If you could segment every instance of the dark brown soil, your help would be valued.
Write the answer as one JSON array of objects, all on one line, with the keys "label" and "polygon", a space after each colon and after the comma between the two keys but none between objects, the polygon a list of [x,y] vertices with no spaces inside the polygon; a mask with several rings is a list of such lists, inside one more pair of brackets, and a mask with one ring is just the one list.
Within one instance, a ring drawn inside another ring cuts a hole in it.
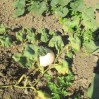
[{"label": "dark brown soil", "polygon": [[[44,17],[35,17],[31,12],[27,14],[24,16],[18,18],[14,18],[13,16],[14,10],[12,6],[12,5],[15,0],[0,0],[0,23],[2,23],[6,25],[8,27],[14,29],[22,27],[26,27],[38,29],[42,27],[44,27],[52,31],[52,30],[61,32],[61,33],[63,32],[62,27],[59,23],[57,18],[53,15]],[[74,96],[79,93],[80,95],[81,93],[82,97],[81,99],[87,99],[86,96],[86,91],[91,81],[94,70],[94,67],[96,67],[98,59],[99,59],[99,54],[98,56],[92,55],[88,56],[84,55],[81,51],[74,56],[73,63],[73,65],[72,70],[75,76],[75,79],[72,86],[70,88],[72,96],[68,99],[73,99],[73,95]],[[11,60],[11,56],[15,51],[16,50],[5,49],[0,47],[0,85],[6,85],[15,84],[16,80],[18,80],[21,75],[26,73],[29,71],[26,69],[22,69],[24,68],[19,67],[19,65],[15,63]],[[14,88],[13,87],[11,88],[0,89],[0,99],[33,99],[34,95],[35,94],[33,90],[22,89]],[[97,0],[85,0],[85,3],[89,6],[93,6],[94,8],[94,4],[99,1]],[[96,14],[96,19],[99,23],[99,14],[97,11]]]}]

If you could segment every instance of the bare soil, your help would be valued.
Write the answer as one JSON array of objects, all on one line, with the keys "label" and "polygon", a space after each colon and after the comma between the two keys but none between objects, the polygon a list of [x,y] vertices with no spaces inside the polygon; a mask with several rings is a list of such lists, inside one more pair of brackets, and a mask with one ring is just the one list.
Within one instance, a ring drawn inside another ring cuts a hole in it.
[{"label": "bare soil", "polygon": [[[5,25],[9,28],[16,29],[20,29],[21,27],[25,27],[38,29],[42,27],[44,27],[52,31],[58,31],[62,33],[63,33],[63,31],[62,27],[59,23],[57,17],[53,15],[44,17],[35,17],[31,12],[23,16],[18,18],[14,18],[13,16],[14,10],[12,6],[15,0],[0,0],[0,23],[4,24]],[[92,79],[93,71],[94,73],[94,68],[98,65],[97,63],[99,59],[99,55],[93,55],[87,56],[82,52],[80,52],[76,54],[73,59],[73,63],[72,70],[74,74],[75,79],[71,87],[70,86],[71,93],[69,98],[67,99],[73,99],[73,97],[77,95],[78,93],[83,96],[82,97],[81,99],[87,99],[86,94],[87,89]],[[0,47],[0,85],[9,85],[15,83],[21,75],[25,73],[27,74],[29,71],[26,69],[21,68],[17,63],[13,62],[13,60],[11,60],[11,56],[15,51],[15,49],[5,49]],[[5,88],[1,89],[0,90],[0,99],[34,99],[34,95],[35,95],[34,91],[30,89],[30,90],[15,88]],[[99,0],[85,0],[86,5],[94,7],[95,3],[99,2],[97,1]],[[97,11],[96,14],[96,19],[99,23],[99,14]]]}]

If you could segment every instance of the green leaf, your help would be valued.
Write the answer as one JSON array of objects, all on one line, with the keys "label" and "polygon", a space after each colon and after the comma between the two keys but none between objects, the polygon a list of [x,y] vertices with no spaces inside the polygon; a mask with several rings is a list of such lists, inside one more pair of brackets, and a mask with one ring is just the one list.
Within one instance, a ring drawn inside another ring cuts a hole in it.
[{"label": "green leaf", "polygon": [[16,39],[20,41],[24,41],[26,39],[25,34],[24,34],[21,32],[17,32],[16,35]]},{"label": "green leaf", "polygon": [[39,56],[43,56],[47,54],[47,49],[43,47],[39,47],[38,52]]},{"label": "green leaf", "polygon": [[89,29],[94,32],[98,27],[98,25],[95,19],[90,19],[92,20],[83,20],[82,23],[85,28],[85,30],[88,30]]},{"label": "green leaf", "polygon": [[36,34],[31,30],[27,29],[27,34],[26,39],[30,42],[34,44],[36,43]]},{"label": "green leaf", "polygon": [[0,26],[0,34],[2,34],[6,32],[6,29],[4,25],[2,23]]},{"label": "green leaf", "polygon": [[51,2],[51,6],[54,7],[56,7],[58,5],[63,6],[63,7],[67,5],[68,5],[68,3],[72,0],[52,0]]},{"label": "green leaf", "polygon": [[42,42],[45,42],[45,44],[48,40],[49,42],[49,35],[45,29],[40,29],[39,31],[41,34],[41,38],[40,38]]},{"label": "green leaf", "polygon": [[73,57],[73,53],[71,52],[70,52],[66,53],[66,55],[67,57],[72,59]]},{"label": "green leaf", "polygon": [[84,1],[82,0],[77,0],[74,2],[70,3],[70,7],[71,7],[73,11],[77,11],[81,12],[85,10],[84,9],[87,7],[84,5]]},{"label": "green leaf", "polygon": [[25,11],[26,1],[24,0],[17,0],[14,4],[15,11],[14,16],[17,17],[23,15]]},{"label": "green leaf", "polygon": [[53,36],[51,40],[49,42],[48,46],[51,47],[55,47],[58,52],[64,47],[64,44],[62,40],[61,36],[55,35],[57,36]]},{"label": "green leaf", "polygon": [[99,99],[99,75],[98,74],[94,74],[93,79],[91,85],[88,89],[88,90],[87,94],[89,98],[94,99]]},{"label": "green leaf", "polygon": [[56,33],[52,31],[48,33],[52,36],[55,36],[56,34]]},{"label": "green leaf", "polygon": [[58,0],[58,1],[61,6],[65,6],[69,4],[67,3],[71,3],[69,2],[73,0]]},{"label": "green leaf", "polygon": [[16,8],[23,8],[27,5],[24,4],[26,4],[25,0],[17,0],[14,4],[13,6]]},{"label": "green leaf", "polygon": [[57,65],[56,67],[55,65],[55,69],[59,72],[57,73],[62,74],[64,75],[69,73],[69,69],[68,64],[65,60],[62,60],[62,63]]},{"label": "green leaf", "polygon": [[31,6],[28,7],[28,11],[32,11],[36,14],[38,15],[42,15],[44,11],[48,10],[47,9],[46,4],[46,2],[41,2],[33,1]]},{"label": "green leaf", "polygon": [[37,45],[28,44],[26,45],[25,46],[23,52],[23,56],[24,56],[29,59],[36,61],[38,61],[38,57],[41,55],[45,55],[46,53],[46,48],[37,46]]},{"label": "green leaf", "polygon": [[28,59],[28,57],[23,56],[22,53],[15,53],[12,58],[17,62],[24,67],[31,67],[33,62],[33,60]]},{"label": "green leaf", "polygon": [[78,52],[80,50],[81,46],[81,39],[80,41],[79,37],[75,36],[73,37],[69,37],[69,40],[74,52]]},{"label": "green leaf", "polygon": [[41,16],[46,9],[47,11],[46,3],[47,2],[43,2],[41,3],[40,4],[39,13]]},{"label": "green leaf", "polygon": [[96,46],[94,41],[91,40],[90,42],[86,43],[84,43],[84,46],[86,50],[90,53],[94,52],[99,46]]},{"label": "green leaf", "polygon": [[26,45],[24,48],[23,55],[28,58],[30,59],[34,59],[33,58],[34,53],[35,53],[33,48],[29,45]]},{"label": "green leaf", "polygon": [[95,14],[94,9],[90,7],[91,8],[87,8],[82,12],[82,16],[83,20],[85,20],[89,21],[95,18]]},{"label": "green leaf", "polygon": [[63,26],[64,31],[68,32],[69,33],[73,33],[74,32],[73,28],[76,27],[77,28],[78,27],[79,29],[80,17],[81,16],[74,16],[70,19],[68,18],[60,19],[60,22]]},{"label": "green leaf", "polygon": [[20,57],[23,56],[19,53],[15,53],[12,58],[17,62],[21,61],[20,60]]},{"label": "green leaf", "polygon": [[11,38],[10,39],[9,35],[5,34],[4,36],[0,37],[0,42],[1,44],[0,45],[4,47],[8,47],[7,48],[11,46],[12,45]]},{"label": "green leaf", "polygon": [[57,5],[59,0],[52,0],[51,2],[51,6],[53,7],[57,7],[55,6]]},{"label": "green leaf", "polygon": [[68,8],[64,7],[59,7],[55,10],[55,14],[59,17],[65,17],[68,13],[68,11],[69,13]]},{"label": "green leaf", "polygon": [[[26,58],[26,63],[23,66],[28,68],[28,67],[32,67],[33,68],[33,66],[32,65],[34,61],[27,58]],[[23,62],[23,61],[22,61]],[[22,64],[23,64],[23,63]]]},{"label": "green leaf", "polygon": [[23,15],[25,11],[25,8],[18,8],[15,10],[14,17],[17,17]]},{"label": "green leaf", "polygon": [[83,18],[82,22],[83,26],[85,26],[86,31],[87,29],[91,29],[93,32],[98,28],[98,24],[95,19],[95,15],[96,17],[94,9],[90,7],[91,8],[86,8],[82,13],[82,18]]}]

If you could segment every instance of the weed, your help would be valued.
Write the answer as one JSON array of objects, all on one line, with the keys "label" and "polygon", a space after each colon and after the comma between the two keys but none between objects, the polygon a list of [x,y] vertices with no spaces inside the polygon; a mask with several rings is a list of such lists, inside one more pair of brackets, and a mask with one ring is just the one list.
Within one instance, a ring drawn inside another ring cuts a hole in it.
[{"label": "weed", "polygon": [[8,34],[4,25],[1,25],[0,28],[0,46],[7,47],[7,48],[11,46],[12,44],[10,35]]},{"label": "weed", "polygon": [[52,77],[49,75],[48,76],[49,79],[47,87],[48,87],[48,88],[51,92],[52,99],[63,99],[67,96],[69,91],[66,89],[70,86],[71,86],[73,78],[73,77],[72,73],[67,74],[69,75],[59,76],[55,78],[55,82],[54,82]]}]

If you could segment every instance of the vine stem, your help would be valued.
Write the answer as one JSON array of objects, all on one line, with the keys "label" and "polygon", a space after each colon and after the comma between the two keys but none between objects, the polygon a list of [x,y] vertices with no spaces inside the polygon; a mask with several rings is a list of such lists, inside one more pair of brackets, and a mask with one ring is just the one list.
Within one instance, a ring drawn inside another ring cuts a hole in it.
[{"label": "vine stem", "polygon": [[37,90],[32,86],[29,87],[25,86],[21,86],[14,84],[16,85],[1,85],[0,88],[9,88],[13,87],[22,89],[29,88],[35,90]]}]

